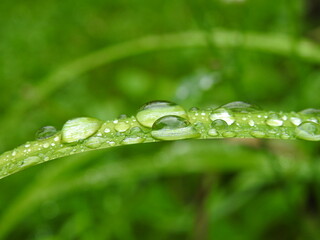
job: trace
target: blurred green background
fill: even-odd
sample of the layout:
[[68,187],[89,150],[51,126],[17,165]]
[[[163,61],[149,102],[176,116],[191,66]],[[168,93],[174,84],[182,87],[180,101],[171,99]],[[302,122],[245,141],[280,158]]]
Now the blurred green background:
[[[195,106],[203,108],[216,106],[238,100],[254,103],[268,110],[297,111],[307,108],[320,108],[320,61],[303,59],[295,50],[301,39],[320,45],[320,4],[318,0],[137,0],[77,0],[0,0],[0,6],[0,134],[0,152],[6,151],[34,138],[35,131],[46,124],[61,127],[66,120],[76,117],[89,116],[107,120],[116,118],[121,114],[133,115],[145,101],[160,99],[174,101],[188,108]],[[298,141],[260,140],[194,140],[134,145],[82,154],[42,164],[0,180],[0,239],[28,239],[43,240],[66,239],[213,239],[217,240],[284,239],[320,239],[320,150],[317,143]],[[210,41],[210,36],[222,30],[228,32],[259,34],[268,41],[280,35],[288,37],[291,51],[277,55],[278,44],[271,44],[269,51],[257,51],[247,46],[221,47]],[[185,41],[177,41],[181,46],[173,47],[162,35],[193,31],[190,35],[202,36],[205,43],[202,47],[183,46]],[[156,48],[145,51],[145,45],[136,44],[135,40],[151,35],[156,36],[159,45],[168,45],[168,49]],[[131,42],[131,48],[126,49],[126,42]]]

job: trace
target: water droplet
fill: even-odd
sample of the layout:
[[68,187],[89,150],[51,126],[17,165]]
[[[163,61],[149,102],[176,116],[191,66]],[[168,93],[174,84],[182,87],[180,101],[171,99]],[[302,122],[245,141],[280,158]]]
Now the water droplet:
[[104,132],[106,133],[110,133],[111,132],[110,128],[105,128]]
[[144,133],[140,127],[134,127],[130,129],[129,134],[128,136],[123,139],[121,143],[126,144],[132,144],[141,143],[145,141],[145,138]]
[[236,137],[237,133],[236,135],[236,132],[232,131],[225,131],[227,132],[223,132],[222,135],[224,137],[230,138],[235,137]]
[[274,114],[270,114],[266,120],[265,123],[270,126],[275,127],[282,126],[283,124],[283,119],[282,121],[278,114],[272,113]]
[[258,106],[251,104],[240,101],[236,101],[234,102],[233,102],[220,106],[220,108],[224,108],[229,109],[234,112],[236,112],[247,113],[257,111],[261,109]]
[[143,135],[144,133],[140,127],[133,127],[132,129],[131,127],[129,134],[131,135],[135,135],[140,134],[138,135]]
[[304,110],[303,110],[298,113],[309,115],[320,116],[320,109],[309,108]]
[[234,123],[235,119],[231,113],[227,110],[224,108],[220,108],[215,110],[214,110],[210,116],[210,119],[213,121],[220,119],[224,121],[229,125],[232,125],[230,124]]
[[57,133],[57,129],[53,126],[45,126],[41,128],[36,132],[36,138],[37,140],[44,139],[48,138],[56,134]]
[[217,130],[215,129],[209,129],[208,134],[210,136],[218,136],[219,134]]
[[62,142],[67,143],[77,142],[77,141],[86,139],[94,134],[98,131],[102,124],[102,121],[101,121],[97,119],[85,117],[81,117],[83,118],[78,118],[67,121],[64,125],[61,132],[62,134]]
[[266,136],[266,134],[264,132],[256,130],[253,131],[252,132],[251,130],[250,135],[256,138],[262,138]]
[[253,120],[249,120],[248,123],[249,125],[253,127],[254,125],[255,127],[255,122]]
[[295,130],[296,137],[300,139],[312,141],[319,141],[320,139],[320,125],[316,123],[305,121],[307,122],[302,122]]
[[41,162],[43,160],[40,157],[36,156],[33,156],[29,157],[23,160],[21,163],[20,167],[23,168],[24,168],[35,165]]
[[219,119],[215,120],[211,123],[211,128],[218,129],[218,130],[225,129],[229,126],[228,125],[226,121]]
[[116,124],[114,128],[115,128],[116,131],[120,132],[124,132],[128,130],[130,126],[130,125],[124,122],[120,122]]
[[191,107],[189,110],[189,112],[195,112],[199,111],[199,108],[197,107]]
[[48,148],[50,145],[49,143],[44,143],[43,146],[44,148]]
[[128,137],[127,137],[121,142],[124,144],[134,144],[141,143],[145,141],[145,138],[137,136],[136,137],[132,136]]
[[195,138],[200,137],[200,135],[196,130],[187,120],[181,117],[172,115],[168,115],[170,116],[165,116],[159,119],[153,124],[151,134],[154,138],[161,140],[175,140],[182,139]]
[[198,122],[194,123],[194,128],[199,132],[201,132],[205,130],[205,125],[201,122]]
[[100,137],[92,137],[88,139],[87,139],[85,143],[85,146],[89,147],[87,148],[95,149],[100,147],[105,141],[106,140]]
[[128,118],[126,114],[122,114],[117,118],[122,120]]
[[296,126],[300,125],[302,122],[303,121],[299,118],[295,117],[291,117],[290,120],[291,123]]
[[306,121],[310,121],[313,122],[318,123],[318,120],[315,118],[309,118],[311,119],[307,119]]
[[281,140],[282,139],[286,139],[285,140],[290,138],[290,135],[286,133],[284,133],[280,135]]
[[156,120],[164,116],[169,115],[174,115],[179,116],[185,118],[187,117],[186,111],[180,106],[174,103],[166,101],[152,101],[142,106],[136,116],[138,122],[143,126],[151,128]]

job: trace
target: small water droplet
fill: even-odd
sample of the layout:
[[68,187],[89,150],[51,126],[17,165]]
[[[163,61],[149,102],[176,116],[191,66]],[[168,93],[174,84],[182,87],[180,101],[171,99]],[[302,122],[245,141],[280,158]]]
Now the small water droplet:
[[142,135],[144,134],[144,133],[140,127],[136,126],[136,127],[131,128],[129,134],[132,135],[139,135],[137,134]]
[[44,143],[43,146],[44,148],[48,148],[50,145],[49,143]]
[[224,121],[229,125],[233,124],[235,121],[235,119],[233,115],[227,109],[223,108],[219,108],[219,109],[214,110],[210,116],[210,119],[213,121],[220,119]]
[[270,114],[266,120],[265,123],[270,126],[272,127],[276,127],[281,126],[283,125],[283,121],[279,116],[278,114],[272,113],[274,114]]
[[87,148],[95,149],[100,147],[105,141],[106,140],[100,137],[92,137],[88,139],[87,139],[85,143],[85,146],[89,147]]
[[41,162],[43,160],[39,157],[37,156],[32,156],[30,157],[29,157],[25,159],[21,162],[20,168],[24,168],[35,165]]
[[117,118],[122,120],[128,118],[126,114],[122,114]]
[[302,122],[303,121],[299,118],[295,117],[291,117],[290,120],[291,123],[296,126],[300,125]]
[[236,137],[237,133],[236,135],[236,132],[232,131],[225,131],[227,132],[223,132],[222,135],[224,137],[231,138]]
[[145,141],[145,138],[144,137],[134,136],[129,136],[131,137],[126,137],[122,142],[122,144],[134,144],[141,143]]
[[205,130],[205,125],[201,122],[198,122],[194,123],[194,128],[199,132],[201,132]]
[[57,133],[57,129],[53,126],[45,126],[41,128],[36,132],[36,139],[39,140],[48,138],[56,134]]
[[282,139],[286,139],[285,140],[290,138],[290,135],[286,133],[284,133],[280,135],[281,140]]
[[114,126],[116,127],[114,127],[116,131],[120,132],[124,132],[128,130],[130,126],[130,125],[124,122],[119,122],[119,123]]
[[219,134],[217,130],[213,128],[214,129],[209,129],[208,134],[210,136],[214,136],[212,137],[217,136],[219,135]]
[[296,137],[300,139],[312,141],[320,141],[320,125],[316,123],[305,121],[307,122],[302,122],[295,130]]
[[252,104],[247,103],[240,101],[236,101],[234,102],[233,102],[220,106],[220,108],[224,108],[229,109],[234,112],[247,113],[256,111],[260,110],[260,107],[257,106]]
[[197,107],[191,107],[189,110],[189,112],[195,112],[199,111],[199,108]]
[[256,130],[253,131],[252,132],[251,130],[250,135],[256,138],[264,138],[266,135],[264,132]]
[[142,125],[146,127],[151,128],[156,120],[164,116],[169,115],[174,115],[179,116],[185,118],[187,117],[186,111],[180,106],[174,103],[166,101],[152,101],[142,106],[136,116],[138,122]]
[[91,136],[97,132],[101,126],[103,122],[97,119],[85,117],[80,117],[82,118],[78,118],[67,121],[64,125],[61,132],[62,134],[62,142],[67,143],[77,142],[78,141],[83,140]]
[[111,132],[110,128],[105,128],[104,132],[107,133]]
[[185,119],[181,117],[173,115],[168,115],[170,116],[165,116],[159,119],[153,124],[151,134],[154,138],[161,140],[175,140],[182,139],[195,138],[200,137],[200,135],[192,125]]
[[253,127],[254,125],[255,127],[255,122],[253,120],[249,120],[248,123],[249,125]]

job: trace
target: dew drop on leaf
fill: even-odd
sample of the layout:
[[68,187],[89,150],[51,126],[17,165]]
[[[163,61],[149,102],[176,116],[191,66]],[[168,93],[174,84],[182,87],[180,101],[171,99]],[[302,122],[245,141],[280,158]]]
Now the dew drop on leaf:
[[39,140],[48,138],[56,134],[57,133],[57,129],[53,126],[45,126],[41,128],[36,132],[36,139]]
[[252,132],[251,130],[250,135],[256,138],[262,138],[266,136],[266,134],[264,132],[256,130],[253,131]]
[[296,138],[305,140],[314,141],[319,141],[320,139],[320,125],[316,123],[307,121],[306,122],[302,122],[299,126],[296,127],[295,132]]
[[229,109],[234,112],[247,113],[256,111],[261,110],[258,106],[251,104],[240,101],[236,101],[220,106],[220,108],[222,108]]
[[210,136],[214,136],[213,137],[220,135],[219,134],[217,130],[213,128],[214,129],[209,129],[208,131],[208,135]]
[[223,129],[226,129],[228,126],[227,122],[221,119],[216,119],[218,120],[214,120],[211,124],[211,128],[217,129],[219,130]]
[[115,125],[114,129],[118,132],[124,132],[128,130],[130,126],[130,125],[124,122],[119,122],[116,124]]
[[87,148],[95,149],[100,147],[103,143],[104,141],[105,143],[105,139],[104,139],[100,137],[92,137],[88,139],[87,139],[85,143],[85,146],[89,147]]
[[237,133],[233,131],[225,131],[227,132],[223,132],[222,135],[224,137],[230,138],[238,136],[237,135]]
[[213,122],[214,121],[219,119],[224,121],[229,125],[233,124],[235,121],[235,119],[231,112],[224,108],[220,108],[216,109],[211,113],[210,118]]
[[308,108],[309,109],[305,109],[299,112],[299,113],[307,115],[320,116],[320,109]]
[[164,116],[169,115],[174,115],[179,116],[185,118],[187,117],[187,114],[184,108],[174,103],[166,101],[151,101],[153,102],[149,102],[142,106],[136,116],[137,121],[142,125],[146,127],[151,128],[156,120]]
[[98,120],[99,119],[84,117],[80,117],[82,118],[78,118],[67,121],[64,125],[61,132],[62,136],[62,142],[67,143],[77,142],[77,141],[86,139],[94,134],[98,131],[102,124],[102,121]]
[[163,117],[159,119],[153,124],[151,134],[155,139],[164,140],[176,140],[181,139],[196,138],[200,137],[200,135],[192,125],[185,119],[181,117],[173,115],[169,115]]
[[278,114],[272,113],[274,114],[270,114],[266,120],[265,123],[269,126],[274,127],[278,127],[283,125],[283,121],[279,116]]
[[40,157],[36,156],[31,156],[25,159],[21,162],[20,168],[24,168],[35,165],[41,162],[43,160]]

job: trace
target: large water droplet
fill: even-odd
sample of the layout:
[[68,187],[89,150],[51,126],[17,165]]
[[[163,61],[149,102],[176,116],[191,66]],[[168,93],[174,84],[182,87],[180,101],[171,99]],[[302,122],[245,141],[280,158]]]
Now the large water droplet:
[[240,101],[235,101],[221,106],[220,108],[224,108],[229,109],[234,112],[238,112],[245,113],[253,112],[261,109],[258,106],[251,104]]
[[295,130],[296,137],[300,139],[312,141],[320,141],[320,125],[316,123],[307,121],[306,122],[302,122]]
[[200,135],[192,125],[185,119],[181,117],[172,115],[168,115],[170,116],[165,116],[159,119],[153,124],[151,134],[154,138],[161,140],[175,140],[182,139],[195,138],[200,137]]
[[276,127],[281,126],[283,125],[283,121],[279,116],[278,114],[273,113],[269,115],[265,122],[266,122],[266,124],[272,127]]
[[53,126],[45,126],[41,128],[36,132],[36,138],[37,140],[44,139],[48,138],[56,134],[57,133],[57,129]]
[[224,121],[229,125],[231,125],[235,120],[234,116],[228,110],[224,108],[221,108],[214,110],[210,116],[210,118],[213,122],[214,121],[219,119]]
[[185,110],[180,106],[174,103],[166,101],[152,101],[142,106],[136,116],[138,122],[143,126],[151,128],[156,120],[164,116],[169,115],[174,115],[179,116],[185,118],[187,117],[187,114]]
[[226,121],[219,119],[215,120],[211,123],[211,128],[218,129],[218,130],[225,129],[229,126],[228,125]]
[[309,109],[305,109],[299,112],[299,113],[303,114],[316,116],[320,116],[320,109],[308,108]]
[[67,143],[77,142],[77,141],[86,139],[94,134],[98,131],[102,124],[102,121],[101,121],[97,119],[85,117],[80,117],[82,118],[71,119],[73,120],[68,120],[64,125],[61,132],[62,134],[62,142]]

